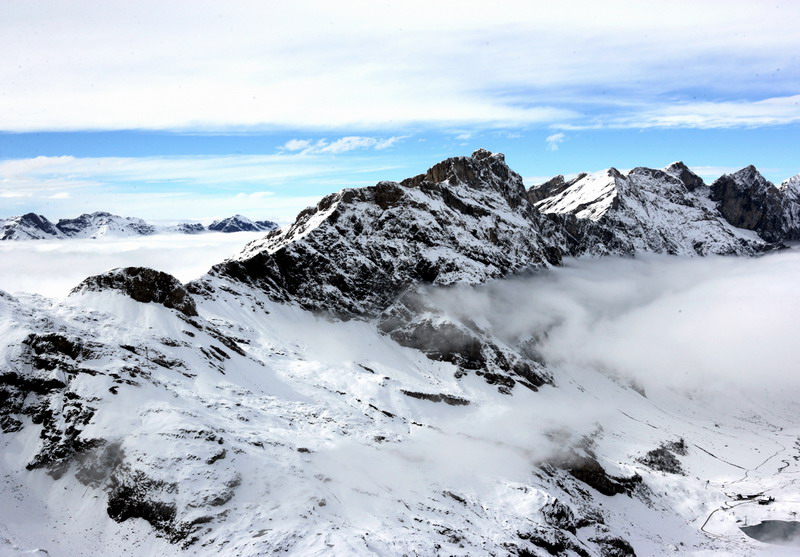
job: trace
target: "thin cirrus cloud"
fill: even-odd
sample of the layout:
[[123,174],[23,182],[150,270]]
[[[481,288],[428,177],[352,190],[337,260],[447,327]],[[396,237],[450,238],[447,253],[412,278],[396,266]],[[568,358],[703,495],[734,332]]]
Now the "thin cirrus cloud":
[[756,101],[690,102],[679,102],[656,107],[648,107],[631,114],[601,114],[586,122],[575,124],[564,124],[557,127],[564,129],[632,128],[697,128],[701,129],[739,127],[754,127],[793,124],[800,123],[800,94],[782,97],[774,97]]
[[320,139],[316,141],[305,139],[291,139],[279,148],[281,151],[296,152],[303,154],[338,154],[360,149],[371,148],[380,151],[390,147],[406,138],[406,136],[395,136],[384,138],[357,136],[346,136],[331,142],[326,139]]
[[135,3],[83,1],[73,2],[7,2],[0,6],[0,77],[4,90],[0,100],[0,129],[10,131],[97,129],[244,130],[271,128],[294,129],[398,129],[410,126],[523,127],[532,125],[662,127],[773,125],[797,121],[797,109],[792,100],[798,78],[796,21],[800,20],[800,5],[795,2],[694,2],[644,3],[620,0],[606,2],[568,1],[553,7],[501,0],[490,8],[481,2],[407,2],[389,9],[379,3],[237,3],[234,10],[206,0],[185,4],[148,1]]
[[[153,219],[173,218],[202,219],[216,218],[248,210],[251,217],[290,222],[299,211],[318,200],[322,195],[362,181],[369,182],[372,174],[379,175],[391,169],[391,165],[379,156],[367,160],[355,155],[331,165],[331,154],[347,151],[343,146],[355,148],[353,142],[344,138],[325,144],[341,150],[286,152],[269,155],[110,157],[39,156],[34,158],[0,161],[0,198],[5,198],[3,217],[32,211],[46,213],[47,218],[67,218],[85,212],[104,210],[124,215]],[[377,148],[397,140],[393,138],[378,139],[362,137],[363,146]]]

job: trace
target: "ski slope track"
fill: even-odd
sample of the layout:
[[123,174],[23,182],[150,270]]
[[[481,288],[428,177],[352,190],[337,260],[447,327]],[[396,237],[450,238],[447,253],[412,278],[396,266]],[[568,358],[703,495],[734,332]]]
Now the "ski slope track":
[[[566,555],[614,557],[636,555],[792,555],[798,548],[758,542],[739,529],[768,519],[793,520],[800,508],[800,400],[793,389],[647,387],[603,364],[560,361],[546,347],[560,321],[514,325],[515,295],[494,298],[491,293],[512,283],[512,293],[547,284],[563,264],[612,256],[643,258],[734,255],[782,257],[790,252],[782,243],[800,238],[797,177],[775,188],[751,167],[707,185],[683,164],[558,178],[528,190],[499,154],[482,151],[446,160],[414,178],[334,193],[300,214],[293,225],[271,231],[188,285],[152,268],[128,267],[86,278],[64,299],[0,293],[0,555]],[[238,217],[220,225],[241,228],[250,222]],[[473,293],[488,301],[478,308]]]

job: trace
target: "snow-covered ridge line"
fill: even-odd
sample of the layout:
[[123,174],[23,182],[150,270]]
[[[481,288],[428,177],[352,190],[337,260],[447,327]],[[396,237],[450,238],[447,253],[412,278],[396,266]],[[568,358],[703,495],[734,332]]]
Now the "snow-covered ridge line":
[[73,219],[61,219],[55,224],[42,215],[31,213],[0,220],[0,240],[23,240],[77,238],[122,237],[149,235],[160,233],[179,233],[192,234],[208,232],[270,231],[279,227],[276,223],[269,221],[252,221],[246,217],[238,215],[215,221],[206,228],[202,224],[186,222],[168,226],[155,226],[135,217],[123,217],[105,212],[97,212],[83,215]]
[[[305,308],[325,311],[345,318],[376,315],[388,308],[403,292],[420,284],[449,285],[458,283],[475,284],[536,268],[557,265],[565,256],[653,253],[693,255],[722,254],[751,255],[774,249],[782,239],[791,239],[800,229],[792,220],[797,201],[787,202],[782,234],[764,234],[761,228],[743,225],[718,208],[714,198],[716,184],[709,187],[683,163],[676,162],[661,170],[638,167],[624,173],[612,168],[602,173],[582,174],[568,182],[561,176],[526,192],[519,175],[508,167],[502,154],[480,149],[468,157],[455,157],[436,164],[425,173],[399,182],[381,182],[372,187],[341,190],[300,213],[295,223],[248,245],[240,254],[213,268],[210,273],[258,286],[276,300],[297,302]],[[747,202],[740,195],[733,204]]]
[[[529,198],[540,211],[551,214],[571,215],[580,220],[595,223],[584,227],[592,228],[596,225],[606,229],[606,234],[613,234],[613,228],[632,224],[641,229],[639,237],[654,233],[665,239],[664,248],[652,250],[680,253],[695,251],[700,254],[740,251],[724,247],[735,237],[744,251],[758,249],[753,240],[771,243],[800,239],[800,178],[794,177],[777,187],[766,179],[751,165],[731,174],[722,176],[709,186],[681,162],[674,162],[662,170],[639,167],[623,173],[614,168],[592,174],[582,174],[567,183],[561,175],[529,189]],[[591,247],[584,244],[579,252],[586,252]],[[652,242],[661,242],[653,236],[649,242],[652,249]],[[639,251],[644,247],[633,245],[632,250]],[[756,232],[756,237],[741,230]]]

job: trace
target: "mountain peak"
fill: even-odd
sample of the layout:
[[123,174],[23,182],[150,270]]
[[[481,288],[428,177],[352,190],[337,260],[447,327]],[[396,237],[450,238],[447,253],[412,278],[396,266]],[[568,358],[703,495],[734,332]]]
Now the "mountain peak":
[[0,239],[5,240],[36,239],[41,239],[53,237],[57,238],[61,237],[61,233],[52,222],[42,215],[38,215],[34,213],[26,213],[26,214],[1,221]]
[[664,171],[668,174],[672,175],[683,183],[687,190],[692,191],[700,187],[706,186],[702,178],[689,169],[682,161],[676,161],[665,167]]
[[473,189],[484,190],[493,190],[499,193],[515,208],[527,202],[527,194],[521,176],[509,168],[502,153],[494,153],[485,149],[478,149],[469,157],[463,156],[448,158],[434,165],[425,173],[401,181],[402,186],[413,188],[433,188],[446,184],[450,186],[464,185]]
[[228,233],[244,231],[269,231],[279,227],[276,223],[269,221],[253,221],[246,217],[240,214],[235,215],[224,219],[213,221],[208,227],[209,230],[219,232]]

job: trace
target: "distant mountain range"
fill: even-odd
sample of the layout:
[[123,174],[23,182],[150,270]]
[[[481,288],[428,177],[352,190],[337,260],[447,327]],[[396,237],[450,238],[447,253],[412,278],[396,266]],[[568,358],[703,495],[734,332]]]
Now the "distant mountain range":
[[27,240],[73,238],[125,237],[165,233],[176,233],[195,234],[209,231],[227,233],[247,231],[270,231],[278,228],[278,224],[267,220],[253,221],[241,215],[236,215],[212,222],[207,228],[199,223],[181,223],[169,226],[158,226],[152,225],[139,218],[118,216],[105,212],[96,212],[81,215],[73,219],[61,219],[54,223],[42,215],[31,213],[0,220],[0,240]]

